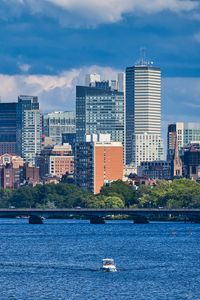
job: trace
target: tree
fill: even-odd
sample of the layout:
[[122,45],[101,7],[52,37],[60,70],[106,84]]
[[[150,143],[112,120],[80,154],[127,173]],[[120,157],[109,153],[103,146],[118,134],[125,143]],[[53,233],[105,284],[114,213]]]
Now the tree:
[[108,186],[106,186],[102,187],[101,192],[100,190],[101,195],[108,196],[119,196],[122,200],[124,203],[124,205],[129,207],[129,206],[134,204],[135,202],[136,204],[136,193],[134,188],[126,183],[120,180],[113,182]]
[[10,205],[10,199],[12,195],[13,191],[10,189],[4,189],[6,190],[0,189],[0,208],[8,208]]
[[107,196],[109,197],[105,197],[104,204],[105,202],[105,208],[124,208],[124,204],[121,198],[116,196]]

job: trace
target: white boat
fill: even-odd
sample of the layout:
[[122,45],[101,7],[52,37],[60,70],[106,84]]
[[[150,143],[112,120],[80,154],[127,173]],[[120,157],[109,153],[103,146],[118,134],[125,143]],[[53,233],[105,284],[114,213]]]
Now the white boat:
[[102,260],[102,264],[103,264],[101,268],[103,271],[108,272],[116,272],[117,270],[114,260],[110,258],[106,258]]

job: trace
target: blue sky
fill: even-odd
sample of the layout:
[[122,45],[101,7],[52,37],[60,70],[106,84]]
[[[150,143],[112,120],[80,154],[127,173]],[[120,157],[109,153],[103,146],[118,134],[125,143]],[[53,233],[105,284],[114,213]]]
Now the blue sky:
[[128,66],[133,65],[138,59],[140,47],[147,47],[147,57],[157,65],[161,67],[163,80],[162,86],[163,124],[176,121],[199,121],[200,101],[200,1],[186,0],[83,0],[0,0],[0,93],[2,100],[11,101],[15,100],[18,94],[29,93],[39,95],[42,109],[48,111],[55,110],[67,110],[74,109],[75,99],[75,84],[84,83],[84,74],[93,71],[100,72],[103,79],[115,77],[115,72],[123,70]]

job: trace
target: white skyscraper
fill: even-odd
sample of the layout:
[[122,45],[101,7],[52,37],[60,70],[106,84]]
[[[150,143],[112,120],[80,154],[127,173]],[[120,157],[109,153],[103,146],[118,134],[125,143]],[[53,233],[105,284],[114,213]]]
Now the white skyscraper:
[[123,71],[122,73],[118,73],[117,77],[118,87],[118,91],[123,92],[125,92],[125,74]]
[[150,161],[163,159],[163,149],[161,137],[161,81],[160,68],[154,67],[150,64],[142,59],[138,64],[132,67],[128,67],[126,70],[126,164],[134,163],[138,167],[142,161]]
[[39,104],[37,96],[22,95],[18,97],[17,110],[17,128],[16,132],[17,142],[17,154],[22,156],[26,162],[34,166],[35,164],[35,158],[38,153],[40,153],[41,149],[42,124],[41,114],[39,108]]
[[90,86],[95,87],[95,82],[99,82],[101,81],[100,79],[100,75],[96,73],[92,73],[94,74],[86,74],[85,79],[85,86]]

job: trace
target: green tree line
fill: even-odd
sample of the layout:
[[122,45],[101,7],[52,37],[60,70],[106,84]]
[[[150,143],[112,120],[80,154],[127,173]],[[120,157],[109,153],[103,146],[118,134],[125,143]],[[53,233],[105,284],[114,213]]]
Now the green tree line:
[[104,186],[101,190],[100,194],[96,195],[81,189],[70,183],[51,184],[31,186],[24,186],[16,190],[12,190],[8,189],[4,190],[0,189],[0,208],[7,208],[11,207],[22,208],[72,208],[76,207],[89,208],[121,208],[128,207],[132,208],[136,207],[155,208],[159,207],[176,208],[181,208],[185,207],[194,208],[200,208],[200,184],[194,181],[187,179],[176,179],[172,181],[158,181],[156,186],[141,185],[137,188],[121,181],[117,181],[108,186]]

